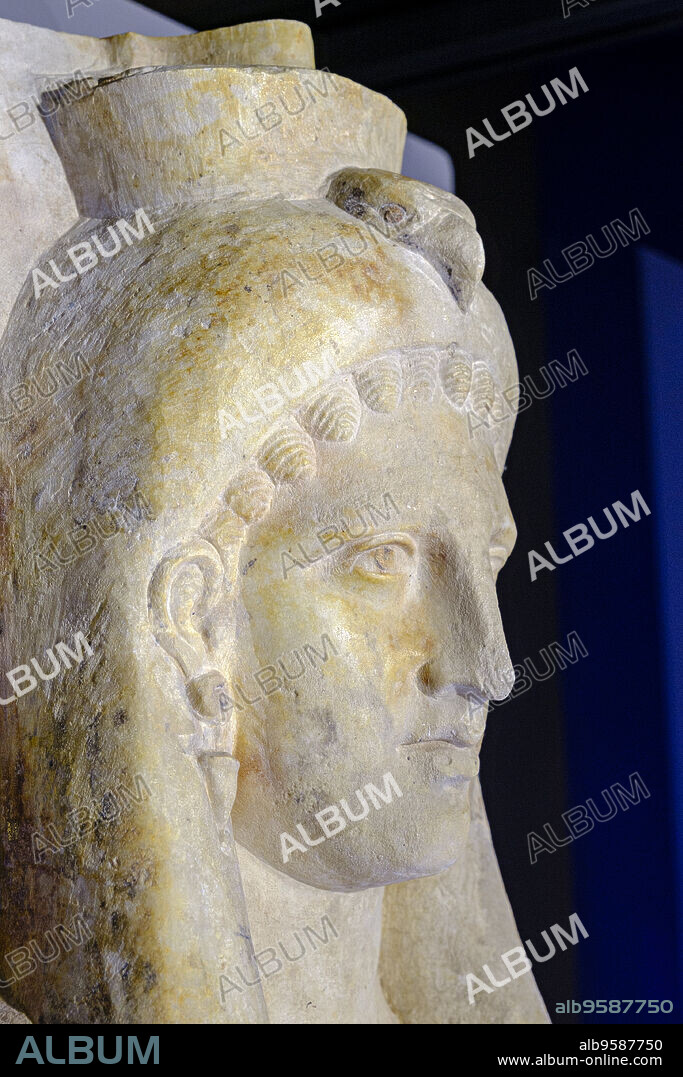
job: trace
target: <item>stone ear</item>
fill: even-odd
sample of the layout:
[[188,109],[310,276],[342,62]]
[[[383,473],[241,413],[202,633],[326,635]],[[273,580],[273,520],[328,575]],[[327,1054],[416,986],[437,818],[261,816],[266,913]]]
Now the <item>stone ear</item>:
[[215,547],[206,541],[198,539],[174,548],[157,565],[148,587],[148,608],[151,627],[157,641],[179,665],[186,679],[196,676],[205,669],[209,661],[209,616],[221,592],[224,578],[223,564]]

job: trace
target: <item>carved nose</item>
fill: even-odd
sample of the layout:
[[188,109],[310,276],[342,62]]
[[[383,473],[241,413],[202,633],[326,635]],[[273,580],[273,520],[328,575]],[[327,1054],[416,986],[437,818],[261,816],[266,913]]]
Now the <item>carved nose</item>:
[[438,639],[433,652],[415,673],[419,689],[425,694],[434,698],[443,698],[455,694],[484,701],[491,700],[499,701],[507,697],[513,685],[515,677],[505,638],[493,580],[482,575],[462,571],[454,578],[447,605],[442,611]]
[[417,686],[424,694],[433,698],[446,698],[451,695],[459,695],[468,700],[475,707],[491,700],[500,701],[508,696],[514,683],[515,674],[506,651],[507,664],[495,670],[493,677],[483,683],[484,678],[472,677],[469,682],[449,681],[440,674],[440,660],[426,662],[417,672]]

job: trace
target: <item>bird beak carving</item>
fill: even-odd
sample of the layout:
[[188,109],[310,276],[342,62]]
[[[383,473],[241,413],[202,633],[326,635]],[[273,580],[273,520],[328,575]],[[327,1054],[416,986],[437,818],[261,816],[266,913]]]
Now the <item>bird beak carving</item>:
[[438,188],[393,173],[372,169],[346,168],[332,176],[326,198],[346,212],[362,220],[390,240],[414,250],[430,263],[451,291],[460,310],[465,314],[470,309],[477,286],[483,275],[485,259],[482,241],[476,229],[474,217],[464,203],[455,196]]

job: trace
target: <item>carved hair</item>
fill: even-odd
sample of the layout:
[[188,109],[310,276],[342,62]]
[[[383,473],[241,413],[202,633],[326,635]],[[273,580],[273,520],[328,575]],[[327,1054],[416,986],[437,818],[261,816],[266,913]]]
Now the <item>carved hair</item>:
[[480,420],[486,420],[500,391],[486,363],[452,342],[446,350],[428,347],[393,352],[377,357],[354,370],[337,376],[294,414],[276,424],[263,439],[249,464],[236,474],[222,496],[223,506],[207,520],[201,531],[223,551],[241,541],[248,525],[262,519],[268,512],[277,485],[313,478],[317,473],[316,445],[325,442],[352,443],[361,428],[364,411],[385,414],[393,413],[406,401],[416,404],[432,401],[440,391],[453,409],[463,414],[471,412]]

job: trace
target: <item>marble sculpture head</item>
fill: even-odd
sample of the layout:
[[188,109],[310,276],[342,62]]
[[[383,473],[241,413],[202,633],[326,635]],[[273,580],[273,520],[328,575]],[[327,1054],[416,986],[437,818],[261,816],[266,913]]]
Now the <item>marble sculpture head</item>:
[[[254,990],[226,1009],[215,985],[230,961],[253,962],[247,917],[265,923],[276,894],[326,894],[349,932],[366,890],[386,902],[370,933],[381,948],[381,987],[395,1020],[488,1020],[436,993],[430,948],[439,940],[441,966],[452,968],[454,997],[471,962],[494,957],[518,940],[491,847],[477,779],[487,700],[504,698],[511,685],[511,667],[496,598],[496,578],[515,542],[515,528],[501,478],[512,424],[494,424],[473,437],[468,415],[487,418],[501,390],[517,382],[514,351],[501,310],[481,280],[484,256],[472,214],[458,198],[398,175],[405,119],[387,100],[340,78],[301,115],[223,153],[228,118],[265,97],[291,103],[314,73],[285,67],[155,67],[106,79],[54,117],[52,134],[82,217],[40,260],[63,263],[68,249],[143,205],[154,230],[80,277],[36,298],[29,279],[17,300],[2,346],[15,378],[41,380],[56,354],[84,356],[91,371],[58,403],[21,415],[5,434],[7,532],[15,591],[1,643],[6,669],[81,630],[92,644],[94,658],[22,698],[5,711],[5,804],[14,828],[4,865],[2,940],[9,950],[83,908],[93,939],[10,986],[6,997],[33,1019],[252,1021],[265,1018]],[[143,774],[152,796],[35,864],[30,837],[100,794],[115,778]],[[67,539],[138,493],[151,511],[67,560]],[[282,835],[314,834],[316,813],[344,804],[359,820],[333,836],[282,857]],[[389,773],[402,794],[375,811],[361,791]],[[531,1020],[544,1011],[532,986],[505,1018]],[[417,957],[399,923],[437,924]],[[266,873],[244,895],[235,850]],[[36,571],[37,553],[62,552],[50,567]],[[103,975],[115,957],[129,969],[125,977]]]

